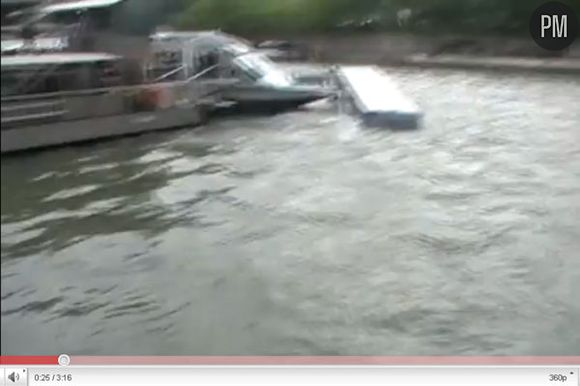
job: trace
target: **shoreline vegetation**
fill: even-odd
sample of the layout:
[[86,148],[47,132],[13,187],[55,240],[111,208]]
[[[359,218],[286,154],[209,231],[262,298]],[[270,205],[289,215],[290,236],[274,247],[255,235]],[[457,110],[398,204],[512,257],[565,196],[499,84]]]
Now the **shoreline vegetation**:
[[[421,35],[457,34],[467,36],[495,35],[504,36],[529,36],[529,20],[533,11],[547,0],[282,0],[181,0],[181,11],[171,17],[172,24],[181,28],[221,29],[228,32],[244,35],[271,33],[284,34],[378,32],[403,32]],[[559,0],[567,4],[580,14],[580,0]]]
[[[529,20],[533,11],[548,0],[242,0],[149,0],[130,2],[124,22],[126,28],[141,30],[149,29],[162,23],[180,29],[217,29],[237,35],[283,35],[288,36],[316,34],[345,34],[376,32],[401,33],[427,36],[440,35],[529,37]],[[567,4],[580,16],[580,0],[558,0]]]
[[[444,66],[448,62],[429,59],[457,55],[481,58],[503,58],[496,63],[517,67],[522,61],[514,61],[508,65],[509,58],[529,58],[538,66],[543,67],[539,58],[555,61],[571,60],[573,69],[580,68],[580,39],[568,49],[556,52],[547,51],[536,45],[529,33],[529,20],[533,11],[547,0],[243,0],[148,0],[135,11],[140,17],[131,17],[126,21],[138,28],[152,28],[159,24],[182,30],[216,29],[244,37],[256,42],[268,40],[286,40],[308,49],[312,60],[324,62],[343,61],[388,64],[410,64],[409,58],[415,57],[415,64]],[[570,6],[580,14],[580,0],[560,0]],[[548,68],[559,69],[560,65],[552,65]],[[562,67],[570,68],[567,61]]]
[[[531,38],[529,32],[529,22],[532,12],[547,0],[242,0],[149,0],[138,11],[139,17],[133,21],[138,24],[164,24],[179,29],[217,29],[254,40],[284,40],[305,42],[310,40],[347,41],[376,40],[376,36],[382,36],[392,44],[400,43],[408,46],[410,42],[423,48],[412,53],[440,53],[501,56],[522,56],[545,57],[580,56],[577,41],[574,48],[560,52],[548,52],[538,47]],[[580,15],[580,0],[559,0],[568,5]],[[432,47],[423,49],[424,44]]]

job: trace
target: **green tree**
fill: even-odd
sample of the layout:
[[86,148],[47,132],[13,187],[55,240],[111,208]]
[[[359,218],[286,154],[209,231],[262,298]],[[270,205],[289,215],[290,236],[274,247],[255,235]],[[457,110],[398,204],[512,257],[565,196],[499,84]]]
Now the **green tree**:
[[[293,33],[331,30],[342,21],[366,17],[373,14],[395,21],[397,10],[409,7],[414,12],[410,31],[416,30],[420,25],[425,26],[430,33],[444,32],[463,33],[527,33],[527,25],[532,11],[545,0],[168,0],[168,2],[181,1],[182,8],[175,20],[182,28],[220,28],[233,33],[251,33],[270,32]],[[151,11],[155,4],[163,0],[140,0],[144,3],[152,3],[139,11],[142,15],[138,20],[148,20],[148,15],[157,15],[158,11]],[[580,13],[580,0],[562,0],[572,6]],[[384,28],[398,28],[397,23],[384,23]]]

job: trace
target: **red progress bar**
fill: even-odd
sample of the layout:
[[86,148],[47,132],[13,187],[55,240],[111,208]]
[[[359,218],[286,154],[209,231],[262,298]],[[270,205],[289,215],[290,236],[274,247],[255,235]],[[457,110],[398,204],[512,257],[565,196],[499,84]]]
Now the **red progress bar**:
[[191,365],[195,366],[212,365],[244,365],[263,366],[292,365],[296,366],[323,365],[338,366],[342,365],[393,366],[487,366],[557,366],[580,365],[580,357],[565,356],[553,357],[471,357],[467,356],[461,357],[391,357],[353,356],[319,357],[276,356],[144,356],[71,356],[71,365],[119,365],[123,366],[164,365]]
[[0,365],[58,365],[58,356],[0,356]]
[[[494,366],[498,365],[519,366],[523,365],[548,366],[557,366],[580,365],[580,356],[527,357],[523,356],[515,357],[500,356],[496,357],[475,356],[453,357],[418,357],[340,356],[333,357],[325,356],[314,357],[302,356],[195,356],[71,356],[71,365],[123,365],[127,366],[144,365],[255,365],[261,366],[282,365],[332,365],[336,366],[345,365],[422,366]],[[58,365],[58,356],[0,356],[0,365],[53,365]]]

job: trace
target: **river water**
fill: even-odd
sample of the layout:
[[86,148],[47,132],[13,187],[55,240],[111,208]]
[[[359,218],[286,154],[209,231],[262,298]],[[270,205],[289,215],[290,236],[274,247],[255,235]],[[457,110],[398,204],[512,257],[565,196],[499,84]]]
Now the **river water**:
[[167,132],[1,159],[1,322],[1,350],[3,354],[166,354],[433,355],[437,354],[580,355],[580,79],[569,77],[393,69],[401,85],[426,111],[422,130],[405,132],[364,129],[329,104],[271,117],[228,118],[199,129]]

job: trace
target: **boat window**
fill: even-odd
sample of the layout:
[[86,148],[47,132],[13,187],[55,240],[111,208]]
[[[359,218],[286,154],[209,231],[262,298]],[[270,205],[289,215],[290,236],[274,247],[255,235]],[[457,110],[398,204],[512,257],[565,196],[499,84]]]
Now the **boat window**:
[[111,87],[120,86],[122,83],[122,77],[119,69],[114,62],[98,62],[96,68],[96,87]]
[[253,69],[264,77],[267,73],[278,70],[277,69],[274,64],[270,62],[265,58],[259,55],[246,55],[239,57],[240,62]]
[[75,12],[57,12],[59,13],[55,13],[48,15],[47,20],[54,23],[64,25],[76,24],[79,20],[79,15]]
[[112,23],[111,18],[112,18],[111,11],[107,9],[96,9],[92,12],[94,12],[94,19],[96,28],[100,30],[105,30],[111,27],[112,27]]
[[18,94],[24,94],[28,95],[37,94],[57,92],[60,91],[59,78],[58,74],[49,74],[42,76],[35,75],[29,74],[25,74],[29,77],[20,77],[20,81],[16,88],[15,92]]
[[1,81],[2,85],[2,96],[14,96],[28,94],[44,93],[54,91],[58,91],[58,82],[53,75],[50,80],[48,76],[39,77],[37,73],[34,69],[24,69],[16,71],[9,71],[3,72]]
[[123,84],[122,75],[115,63],[107,63],[103,62],[95,66],[89,66],[77,63],[55,66],[39,67],[29,66],[16,70],[9,70],[3,71],[1,80],[3,97],[28,94],[37,94],[90,89],[92,88],[109,87],[117,86]]
[[249,48],[241,44],[230,44],[224,48],[224,51],[236,55],[240,55],[248,53],[250,50]]
[[253,55],[245,55],[235,58],[233,62],[245,72],[252,80],[256,81],[264,77],[268,72],[273,71],[270,65],[265,61],[263,59]]
[[154,58],[155,62],[159,65],[165,67],[179,67],[182,63],[182,53],[178,51],[162,51],[155,53]]
[[17,89],[19,82],[18,77],[13,72],[3,71],[1,77],[1,83],[0,81],[1,89],[1,93],[2,97],[12,96],[17,93]]
[[242,72],[253,81],[257,81],[262,78],[261,74],[251,67],[248,66],[243,63],[238,63],[238,65]]
[[68,69],[58,68],[52,69],[46,68],[43,73],[37,74],[28,80],[28,86],[25,90],[25,94],[31,94],[50,93],[62,91],[67,91],[73,89],[77,84],[75,72]]
[[[165,81],[177,79],[181,76],[181,72],[177,71],[177,69],[183,66],[183,56],[181,51],[164,49],[153,53],[148,71],[148,77],[155,79],[162,77]],[[170,72],[171,76],[167,77]]]
[[283,72],[271,61],[262,55],[254,54],[244,55],[234,59],[234,63],[248,76],[254,81],[265,80],[269,83],[275,83],[278,85],[288,85],[289,81]]

